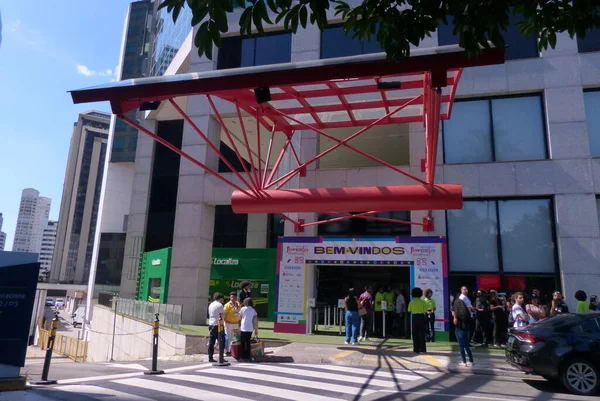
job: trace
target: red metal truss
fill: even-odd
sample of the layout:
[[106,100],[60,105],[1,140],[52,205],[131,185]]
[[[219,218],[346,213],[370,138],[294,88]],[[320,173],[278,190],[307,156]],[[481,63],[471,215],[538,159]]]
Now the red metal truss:
[[[93,88],[71,93],[75,102],[110,100],[113,110],[122,120],[216,177],[233,188],[232,207],[237,213],[277,213],[299,230],[309,226],[346,219],[358,218],[422,226],[425,231],[433,229],[432,210],[462,207],[462,186],[450,184],[435,184],[440,121],[449,117],[463,67],[503,63],[503,49],[485,49],[480,59],[465,60],[461,51],[435,51],[411,59],[404,63],[391,63],[377,56],[331,60],[321,63],[311,62],[277,66],[254,67],[243,71],[220,71],[198,74],[134,80],[129,84],[119,82],[108,88]],[[416,186],[400,186],[347,188],[283,189],[293,178],[306,172],[306,167],[342,146],[415,181]],[[168,103],[207,144],[229,168],[237,178],[236,183],[124,115],[126,111],[157,101]],[[423,122],[425,129],[424,179],[351,145],[351,141],[375,126]],[[190,95],[205,96],[214,116],[245,171],[238,172],[207,136],[176,102],[176,98]],[[310,130],[335,143],[309,160],[303,160],[293,141],[294,133],[300,130]],[[424,222],[410,222],[372,216],[376,213],[396,210],[428,210]],[[326,212],[337,217],[324,221],[305,223],[302,219],[295,220],[284,213]],[[232,103],[235,112],[234,121],[241,131],[237,137],[225,120],[232,121],[232,116],[224,117],[215,103],[216,98]],[[357,131],[341,140],[326,131],[327,129],[357,127]],[[256,123],[256,143],[248,132],[246,116],[253,117]],[[280,167],[285,157],[297,164],[294,168],[280,173]],[[261,132],[270,140],[264,159]],[[278,155],[274,144],[279,135],[285,139]],[[351,214],[346,211],[363,209],[371,212]]]

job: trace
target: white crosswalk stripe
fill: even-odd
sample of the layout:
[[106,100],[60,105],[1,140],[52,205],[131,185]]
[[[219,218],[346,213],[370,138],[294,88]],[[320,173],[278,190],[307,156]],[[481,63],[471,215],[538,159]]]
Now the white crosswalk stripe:
[[209,401],[222,401],[243,399],[253,401],[274,401],[278,400],[307,401],[356,400],[365,396],[369,396],[381,391],[389,392],[399,388],[399,384],[421,380],[427,380],[435,377],[436,373],[426,372],[414,373],[406,370],[378,369],[329,365],[315,365],[286,363],[280,364],[256,363],[258,364],[237,364],[227,367],[217,367],[207,366],[202,369],[184,370],[173,369],[165,375],[147,376],[142,375],[117,377],[90,385],[66,385],[54,387],[53,391],[62,391],[81,394],[77,401],[125,400],[129,401],[172,400],[187,399]]

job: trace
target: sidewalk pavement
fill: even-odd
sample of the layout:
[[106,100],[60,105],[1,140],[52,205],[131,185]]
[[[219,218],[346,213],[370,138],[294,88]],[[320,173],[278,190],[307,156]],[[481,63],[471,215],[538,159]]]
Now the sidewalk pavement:
[[[512,367],[506,363],[503,351],[480,348],[473,348],[474,367],[459,367],[458,363],[462,361],[458,352],[433,350],[425,354],[416,354],[409,349],[395,348],[387,349],[377,345],[362,345],[358,346],[346,345],[341,346],[326,344],[292,343],[281,347],[273,348],[266,348],[264,356],[256,359],[261,362],[280,362],[314,364],[330,364],[344,366],[378,367],[396,369],[404,369],[414,371],[432,371],[448,373],[466,373],[505,376],[523,377],[524,373]],[[163,360],[187,362],[206,360],[206,355],[183,355],[159,358]]]

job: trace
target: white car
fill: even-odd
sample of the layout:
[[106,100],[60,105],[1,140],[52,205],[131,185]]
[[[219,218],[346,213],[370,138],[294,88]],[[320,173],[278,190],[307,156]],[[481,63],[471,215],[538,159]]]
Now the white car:
[[64,308],[64,299],[62,298],[57,298],[54,304],[55,308],[60,309]]

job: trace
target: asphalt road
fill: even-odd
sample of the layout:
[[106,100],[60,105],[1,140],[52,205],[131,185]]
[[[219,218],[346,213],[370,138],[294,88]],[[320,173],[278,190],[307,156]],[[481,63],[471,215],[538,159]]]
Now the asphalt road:
[[59,379],[59,385],[35,389],[17,399],[18,394],[0,393],[0,401],[31,400],[96,401],[110,399],[117,401],[166,401],[188,399],[211,401],[240,400],[273,401],[277,400],[320,401],[346,400],[377,401],[397,400],[408,401],[474,400],[493,401],[571,401],[600,400],[600,396],[586,397],[570,395],[558,384],[527,376],[520,378],[500,376],[465,374],[450,374],[389,369],[379,369],[331,365],[283,364],[260,363],[256,364],[234,364],[229,367],[215,367],[207,363],[161,362],[158,369],[166,369],[166,375],[148,376],[143,374],[143,370],[148,368],[150,361],[138,363],[90,364],[60,363],[51,369],[50,379]]

